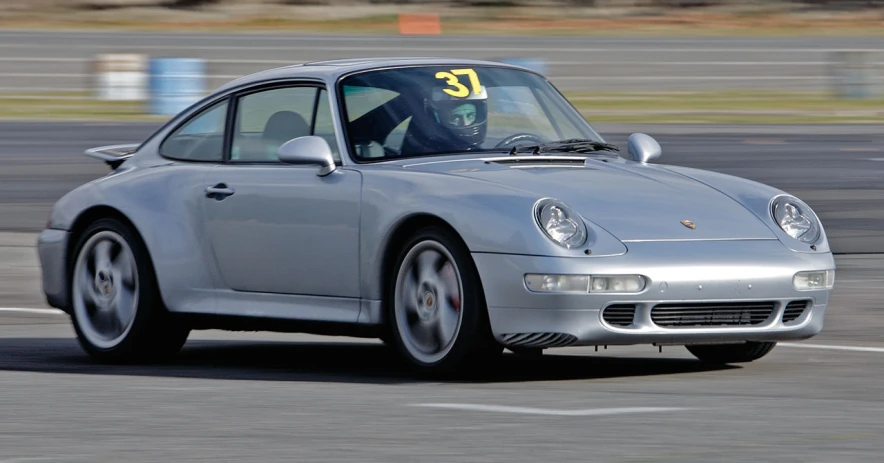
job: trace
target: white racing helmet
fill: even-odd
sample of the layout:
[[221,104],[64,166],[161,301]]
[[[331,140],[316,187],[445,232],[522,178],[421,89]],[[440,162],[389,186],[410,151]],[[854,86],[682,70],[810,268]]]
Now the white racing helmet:
[[487,91],[483,85],[479,94],[470,91],[469,95],[465,97],[455,97],[444,92],[442,87],[433,88],[430,100],[425,100],[425,105],[437,123],[438,123],[460,139],[474,146],[479,145],[484,142],[486,134],[487,114]]

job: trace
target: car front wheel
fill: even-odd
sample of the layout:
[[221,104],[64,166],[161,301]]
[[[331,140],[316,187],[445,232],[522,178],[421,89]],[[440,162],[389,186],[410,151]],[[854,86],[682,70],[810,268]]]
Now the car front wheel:
[[396,259],[395,278],[388,293],[388,313],[393,343],[419,372],[448,374],[483,364],[501,354],[503,347],[492,338],[478,273],[468,252],[452,232],[439,227],[428,227],[419,231],[404,244]]
[[702,361],[709,363],[716,363],[721,364],[750,362],[761,358],[768,354],[775,346],[777,342],[750,342],[752,341],[741,344],[700,345],[686,346],[690,353]]
[[155,360],[178,352],[186,341],[189,330],[174,322],[160,300],[156,282],[146,249],[131,227],[115,219],[101,219],[92,224],[80,237],[74,254],[75,260],[71,273],[72,318],[78,340],[85,351],[98,360],[110,363]]

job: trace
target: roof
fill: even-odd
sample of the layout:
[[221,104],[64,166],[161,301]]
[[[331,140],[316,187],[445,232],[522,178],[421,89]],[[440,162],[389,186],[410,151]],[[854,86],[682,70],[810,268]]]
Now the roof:
[[320,61],[292,65],[269,69],[241,77],[219,87],[216,92],[225,91],[232,87],[259,82],[298,77],[317,78],[327,81],[337,80],[340,76],[353,72],[381,68],[420,65],[443,65],[500,66],[531,71],[516,65],[492,61],[451,58],[423,57],[367,57],[365,58],[356,58]]

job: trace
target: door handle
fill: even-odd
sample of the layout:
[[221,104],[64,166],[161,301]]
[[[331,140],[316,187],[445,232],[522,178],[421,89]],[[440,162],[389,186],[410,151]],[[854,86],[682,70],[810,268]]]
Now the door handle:
[[205,192],[207,197],[216,199],[221,200],[229,196],[234,194],[234,190],[228,187],[225,183],[220,183],[214,186],[206,188]]

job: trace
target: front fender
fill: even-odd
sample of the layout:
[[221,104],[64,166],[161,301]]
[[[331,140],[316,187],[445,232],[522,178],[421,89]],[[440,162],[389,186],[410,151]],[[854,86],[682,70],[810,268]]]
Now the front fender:
[[398,243],[391,243],[391,239],[398,227],[410,217],[419,214],[430,214],[450,224],[465,242],[470,252],[582,258],[600,258],[621,255],[627,252],[626,246],[610,233],[591,222],[587,222],[588,240],[583,247],[567,249],[551,241],[538,227],[533,217],[533,205],[541,198],[537,194],[480,180],[453,175],[410,171],[378,170],[364,170],[361,225],[362,275],[364,275],[362,293],[369,299],[380,299],[382,292],[380,285],[385,253]]

